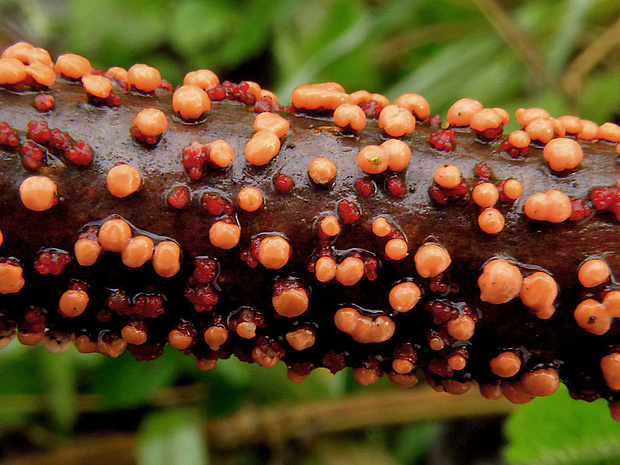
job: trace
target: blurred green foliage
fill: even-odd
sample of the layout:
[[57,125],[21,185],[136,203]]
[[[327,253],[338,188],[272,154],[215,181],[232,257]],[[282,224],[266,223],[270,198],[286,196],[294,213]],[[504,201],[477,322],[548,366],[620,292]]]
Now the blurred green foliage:
[[[157,67],[173,85],[179,84],[189,69],[212,68],[223,80],[254,80],[277,93],[284,102],[294,87],[308,82],[338,81],[350,92],[364,88],[394,98],[404,92],[417,92],[428,98],[434,113],[444,114],[450,103],[463,96],[479,99],[487,106],[501,106],[512,112],[518,107],[543,106],[556,116],[571,112],[598,122],[618,119],[620,104],[620,3],[616,0],[422,0],[406,2],[395,0],[131,0],[0,0],[0,20],[3,41],[27,40],[50,49],[55,54],[70,52],[85,55],[96,67],[127,66],[141,62]],[[159,407],[145,414],[138,430],[138,463],[208,464],[207,447],[201,424],[210,417],[232,413],[247,404],[261,405],[339,398],[360,389],[346,372],[333,376],[317,370],[301,385],[288,382],[283,365],[267,370],[230,360],[220,363],[214,372],[203,373],[194,368],[192,359],[169,349],[159,361],[137,364],[127,353],[117,359],[77,354],[74,350],[61,354],[48,354],[42,349],[24,348],[15,343],[0,354],[0,373],[6,374],[0,388],[0,433],[41,424],[59,437],[68,436],[76,429],[97,427],[84,424],[83,396],[95,395],[99,402],[89,409],[100,415],[139,410],[156,403],[162,392],[171,387],[201,383],[208,392],[201,401],[186,408]],[[568,403],[562,392],[549,399],[539,399],[509,419],[507,459],[516,464],[537,462],[549,447],[566,451],[543,463],[598,463],[596,453],[602,446],[594,439],[608,416],[584,404]],[[382,463],[420,464],[441,427],[438,423],[414,423],[391,430],[370,430],[337,444],[323,443],[297,457],[296,463],[372,463],[370,457],[381,457]],[[559,419],[575,426],[569,433],[578,436],[585,421],[596,425],[581,444],[578,462],[571,453],[577,446],[558,429]],[[269,455],[252,448],[239,452],[225,463],[267,463]],[[364,450],[365,458],[354,460],[352,450]],[[386,389],[384,379],[379,385],[363,389]]]

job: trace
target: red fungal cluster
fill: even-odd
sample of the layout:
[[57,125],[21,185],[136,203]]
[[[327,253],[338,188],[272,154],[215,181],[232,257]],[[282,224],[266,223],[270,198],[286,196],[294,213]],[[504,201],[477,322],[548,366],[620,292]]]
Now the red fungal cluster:
[[232,162],[234,156],[233,151],[229,144],[222,140],[206,144],[202,144],[198,142],[193,142],[183,149],[183,154],[182,163],[191,179],[197,180],[203,176],[205,169],[209,166],[216,168],[227,168]]
[[39,254],[34,264],[34,269],[43,275],[44,274],[61,275],[65,270],[66,265],[73,259],[67,251],[52,249],[43,251]]
[[0,145],[11,147],[17,147],[19,144],[19,136],[15,130],[7,123],[3,121],[4,122],[0,122]]
[[[83,140],[74,141],[68,133],[55,128],[50,129],[45,121],[39,121],[33,120],[28,123],[28,130],[25,136],[34,143],[52,150],[56,153],[60,154],[70,163],[79,166],[88,166],[93,160],[93,152],[91,147]],[[37,152],[34,146],[31,143],[24,152],[24,157],[29,159],[40,160],[38,168],[43,159]],[[30,161],[30,165],[34,164]]]
[[46,94],[38,94],[35,98],[33,104],[38,111],[43,113],[52,110],[55,106],[55,99],[52,95]]
[[[619,266],[620,172],[616,163],[620,126],[610,123],[600,125],[568,115],[556,118],[539,108],[519,109],[515,116],[522,128],[502,136],[509,114],[465,97],[448,110],[446,127],[421,95],[409,93],[391,102],[382,95],[361,91],[349,93],[335,82],[300,86],[291,94],[292,107],[284,110],[276,96],[252,82],[231,83],[204,69],[188,73],[176,94],[155,68],[144,64],[98,72],[86,58],[66,53],[53,62],[46,51],[21,42],[4,51],[0,64],[0,167],[8,180],[2,192],[4,209],[0,224],[0,348],[15,337],[24,344],[44,343],[51,351],[65,350],[72,341],[80,352],[99,352],[115,358],[127,349],[138,361],[160,357],[166,344],[195,357],[198,369],[209,369],[230,356],[268,368],[283,361],[292,381],[300,382],[315,368],[324,367],[334,373],[351,366],[356,381],[368,385],[385,374],[398,386],[413,386],[421,374],[435,390],[459,395],[477,383],[483,396],[520,403],[553,393],[562,378],[576,398],[604,397],[617,406],[620,370],[616,321],[620,316],[620,288],[614,276]],[[94,125],[84,109],[95,104],[103,125]],[[76,96],[82,105],[68,110],[65,96]],[[14,122],[17,111],[26,114],[26,127]]]
[[620,188],[616,187],[611,188],[605,187],[595,187],[590,194],[590,199],[594,207],[598,210],[603,210],[608,211],[615,215],[616,219],[620,222]]
[[429,135],[429,144],[433,147],[439,150],[450,152],[453,150],[453,146],[452,142],[455,137],[455,132],[452,130],[440,130],[435,132],[434,132]]

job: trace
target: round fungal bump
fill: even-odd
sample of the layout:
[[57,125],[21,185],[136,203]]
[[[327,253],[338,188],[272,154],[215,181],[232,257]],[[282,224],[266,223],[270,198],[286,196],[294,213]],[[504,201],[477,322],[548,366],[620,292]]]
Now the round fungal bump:
[[310,163],[308,169],[308,173],[313,182],[320,185],[324,185],[333,182],[336,176],[337,170],[335,163],[330,159],[323,157],[316,157]]
[[96,261],[102,250],[101,245],[96,241],[89,239],[82,238],[77,240],[74,249],[74,254],[78,263],[82,266],[92,266]]
[[478,225],[482,231],[488,234],[497,234],[503,230],[505,223],[504,217],[500,211],[495,208],[487,208],[482,211],[478,217]]
[[384,237],[388,235],[392,230],[392,228],[388,221],[383,217],[377,217],[373,222],[372,226],[372,230],[375,235],[379,237]]
[[333,116],[335,124],[342,128],[349,127],[355,131],[359,131],[365,128],[366,124],[366,116],[362,108],[356,105],[348,103],[340,104],[335,110]]
[[179,245],[172,241],[162,241],[155,248],[152,259],[153,267],[156,273],[161,276],[168,278],[173,276],[180,270],[181,262],[181,251]]
[[203,336],[206,343],[210,348],[211,350],[216,351],[228,340],[228,332],[225,327],[217,326],[211,326],[206,329]]
[[6,263],[0,263],[0,294],[11,294],[19,292],[25,284],[25,281],[22,275],[23,273],[22,267],[16,264]]
[[16,59],[10,58],[2,58],[0,61],[0,85],[14,85],[23,82],[28,73],[23,63]]
[[470,339],[474,335],[475,327],[475,323],[472,317],[468,315],[460,315],[455,319],[448,321],[446,329],[451,337],[459,341],[465,341]]
[[605,356],[601,358],[600,365],[605,381],[607,385],[611,391],[620,391],[620,353],[615,352]]
[[596,335],[603,335],[609,330],[611,323],[611,318],[604,304],[590,298],[583,301],[577,306],[574,312],[574,316],[575,320],[580,327],[589,332]]
[[225,168],[229,167],[232,163],[234,159],[234,152],[232,147],[227,141],[220,139],[210,142],[209,145],[209,158],[210,162],[214,164],[220,168]]
[[526,200],[523,208],[526,216],[534,220],[543,221],[547,221],[553,223],[560,223],[567,220],[570,216],[572,212],[572,207],[569,196],[557,190],[551,190],[546,192],[534,194]]
[[517,180],[513,178],[510,178],[505,181],[503,188],[503,192],[506,197],[511,200],[516,200],[522,195],[523,191],[523,185]]
[[607,122],[598,127],[598,138],[609,142],[616,143],[620,142],[620,127],[618,124]]
[[174,329],[168,333],[168,341],[172,347],[178,350],[184,350],[190,347],[193,343],[194,339],[191,335],[177,329]]
[[610,271],[609,267],[605,261],[600,259],[591,259],[584,262],[579,268],[578,275],[578,279],[581,284],[582,285],[587,288],[592,288],[600,285],[608,281],[610,277]]
[[134,119],[133,124],[145,137],[159,137],[167,128],[168,124],[166,116],[161,110],[154,108],[146,108],[139,112]]
[[318,259],[315,264],[315,275],[318,281],[323,282],[328,282],[336,277],[337,265],[334,259],[330,257],[325,256]]
[[40,212],[48,210],[58,203],[57,192],[57,186],[52,180],[44,176],[30,176],[23,181],[20,186],[20,197],[23,204],[27,209]]
[[211,227],[209,231],[209,238],[212,245],[225,250],[231,249],[238,245],[242,231],[238,225],[221,220],[217,220]]
[[138,169],[130,165],[122,163],[115,166],[109,171],[106,178],[107,188],[112,195],[119,198],[124,198],[136,192],[143,184],[142,177]]
[[558,172],[575,168],[583,161],[583,151],[578,142],[573,139],[565,138],[557,138],[548,142],[543,149],[543,156],[548,163],[551,169]]
[[598,138],[599,127],[594,121],[586,120],[582,119],[581,122],[582,126],[582,130],[577,135],[578,139],[585,140],[593,140]]
[[106,221],[100,228],[98,235],[98,242],[104,250],[114,252],[121,252],[129,243],[132,236],[132,232],[131,228],[127,222],[119,218],[115,218]]
[[490,370],[496,375],[503,378],[508,378],[516,375],[519,371],[522,363],[520,357],[511,351],[506,351],[499,354],[490,361]]
[[210,100],[206,92],[198,86],[192,85],[184,85],[175,90],[172,100],[173,109],[181,115],[181,117],[187,120],[194,120],[200,118],[204,113],[211,108]]
[[238,193],[237,198],[237,202],[240,208],[248,212],[253,212],[259,209],[263,204],[263,196],[261,192],[257,188],[253,187],[245,187]]
[[128,267],[135,268],[142,266],[152,258],[154,251],[154,243],[148,236],[135,236],[130,239],[126,247],[121,252],[122,263]]
[[575,116],[568,115],[564,115],[557,118],[557,119],[563,127],[566,133],[575,135],[581,133],[583,129],[583,125],[581,119]]
[[419,248],[414,257],[416,269],[419,275],[424,278],[431,278],[437,276],[448,268],[451,263],[451,258],[449,253],[442,246],[435,244],[428,244]]
[[332,237],[336,236],[340,233],[341,229],[337,217],[333,215],[326,215],[321,221],[319,226],[321,231],[324,235],[328,237]]
[[26,67],[26,71],[29,76],[35,81],[42,86],[49,87],[55,82],[56,76],[53,69],[42,63],[38,62],[33,62]]
[[135,64],[128,70],[127,75],[128,82],[137,89],[143,92],[151,92],[160,87],[161,85],[161,76],[158,70],[145,64]]
[[259,245],[257,257],[259,262],[268,269],[279,269],[283,267],[287,264],[291,254],[291,248],[289,242],[281,236],[270,236],[262,239]]
[[481,292],[480,297],[482,301],[494,304],[502,304],[508,302],[519,295],[522,286],[523,278],[519,268],[504,259],[493,259],[484,266],[483,272],[479,278],[478,283]]
[[550,119],[551,115],[545,110],[541,108],[535,107],[529,108],[521,108],[517,109],[515,113],[517,121],[520,125],[525,127],[529,124],[535,119]]
[[484,108],[471,116],[470,120],[470,124],[471,128],[478,132],[482,132],[486,131],[490,129],[496,129],[501,127],[504,125],[503,118],[498,112],[493,109],[489,108]]
[[386,170],[389,165],[389,160],[388,155],[380,146],[374,145],[370,145],[362,148],[359,152],[357,158],[357,163],[361,170],[369,174],[378,174]]
[[465,98],[461,98],[451,105],[447,113],[447,120],[450,126],[460,127],[469,126],[472,116],[483,109],[482,103],[476,100]]
[[385,246],[385,254],[388,259],[393,260],[401,260],[405,258],[408,254],[408,246],[407,242],[403,239],[395,238],[388,241]]
[[129,324],[124,326],[121,330],[121,336],[128,344],[137,345],[141,345],[145,343],[148,337],[146,331],[140,329],[133,325]]
[[316,341],[315,335],[313,331],[307,328],[299,328],[299,329],[286,333],[285,338],[289,345],[294,349],[298,351],[302,351],[313,346]]
[[513,130],[508,136],[508,142],[514,147],[521,149],[525,148],[529,146],[531,142],[529,135],[523,130]]
[[430,115],[430,106],[427,100],[421,95],[413,93],[406,93],[408,94],[403,94],[396,98],[394,105],[406,109],[412,113],[418,121],[426,120]]
[[410,148],[404,141],[397,139],[389,139],[380,145],[381,148],[387,156],[388,160],[388,167],[391,171],[398,172],[406,169],[411,159],[412,153]]
[[523,387],[533,395],[541,397],[550,395],[558,389],[560,382],[559,375],[557,369],[549,367],[550,368],[541,368],[522,374],[521,381]]
[[472,192],[472,198],[477,205],[484,208],[493,207],[497,202],[499,198],[499,192],[497,188],[493,183],[489,182],[482,182],[475,186]]
[[215,88],[219,83],[219,79],[215,73],[210,70],[206,69],[198,69],[200,70],[193,71],[186,74],[183,81],[184,85],[193,85],[198,87],[205,91]]
[[356,341],[362,343],[377,343],[384,342],[391,338],[395,330],[395,324],[388,316],[380,315],[373,319],[367,316],[362,316],[355,308],[340,308],[334,316],[334,323],[339,330],[348,334]]
[[335,279],[341,284],[345,286],[352,286],[358,283],[364,275],[364,262],[359,258],[351,256],[347,256],[344,260],[337,265]]
[[414,131],[416,122],[414,117],[410,111],[395,105],[389,105],[384,107],[379,116],[379,125],[390,137],[400,137]]
[[451,164],[443,164],[437,168],[434,174],[434,179],[437,184],[441,187],[448,189],[453,189],[459,186],[461,182],[461,173],[460,169],[456,166]]
[[255,133],[245,146],[245,154],[247,162],[256,166],[263,166],[270,162],[279,152],[281,145],[279,137],[271,130],[262,129]]
[[554,123],[551,119],[535,118],[525,126],[524,130],[527,133],[531,140],[536,140],[543,144],[547,144],[550,141],[556,136]]
[[272,297],[272,304],[277,313],[281,316],[290,318],[299,316],[308,309],[309,302],[309,298],[307,290],[300,286],[285,289]]
[[339,84],[332,82],[325,83],[301,85],[294,89],[291,95],[291,102],[294,107],[307,110],[334,110],[343,103],[350,103],[351,98],[349,94],[345,93],[344,88]]
[[556,282],[550,274],[541,271],[537,271],[523,278],[522,287],[519,296],[524,305],[528,307],[541,319],[549,319],[555,312],[555,308],[554,303],[558,293],[558,287]]
[[283,138],[287,133],[290,128],[290,122],[278,114],[270,112],[264,112],[257,115],[254,121],[253,127],[256,132],[263,130],[268,130],[274,132],[278,138]]
[[65,54],[58,56],[54,68],[56,73],[71,79],[79,79],[86,75],[91,73],[92,69],[89,60],[79,55],[73,54]]
[[81,315],[85,310],[89,301],[89,296],[84,290],[76,289],[64,291],[60,299],[58,310],[64,316],[72,318]]
[[110,79],[104,76],[88,74],[82,77],[82,83],[87,93],[91,95],[102,99],[106,99],[112,92],[112,85]]
[[400,313],[404,313],[413,309],[418,302],[421,296],[421,290],[414,282],[403,282],[396,285],[390,290],[388,298],[391,308]]

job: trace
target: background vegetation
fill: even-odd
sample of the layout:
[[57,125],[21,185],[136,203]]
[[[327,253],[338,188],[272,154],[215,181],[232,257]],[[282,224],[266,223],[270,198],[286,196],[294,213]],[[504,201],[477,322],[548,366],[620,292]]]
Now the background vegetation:
[[[404,393],[383,382],[361,390],[346,372],[333,376],[318,370],[299,386],[287,381],[283,365],[267,370],[229,360],[207,373],[196,371],[191,360],[170,349],[157,361],[137,364],[126,354],[115,360],[71,351],[56,355],[14,343],[0,353],[0,461],[13,464],[64,463],[167,464],[348,464],[519,463],[577,464],[616,463],[620,460],[620,427],[611,422],[604,401],[592,405],[569,401],[564,389],[547,399],[538,399],[503,419],[512,408],[504,403],[480,402],[475,395],[456,400],[438,395],[428,396],[424,386]],[[463,96],[479,99],[487,106],[501,106],[512,112],[520,106],[543,106],[556,116],[570,112],[595,121],[618,120],[620,105],[620,3],[616,0],[416,0],[230,0],[133,0],[0,0],[1,45],[24,39],[51,50],[53,56],[66,52],[82,53],[97,67],[126,66],[141,62],[156,66],[173,85],[180,83],[186,71],[202,67],[214,70],[223,80],[254,80],[275,91],[284,101],[297,84],[330,80],[341,82],[348,91],[364,89],[394,97],[406,91],[426,95],[434,112],[444,115],[450,103]]]

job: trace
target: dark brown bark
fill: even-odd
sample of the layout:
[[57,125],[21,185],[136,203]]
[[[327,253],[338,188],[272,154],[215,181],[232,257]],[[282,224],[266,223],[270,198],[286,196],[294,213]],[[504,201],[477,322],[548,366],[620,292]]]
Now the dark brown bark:
[[[591,189],[598,186],[615,186],[620,172],[611,144],[583,142],[584,162],[567,176],[550,172],[540,149],[532,148],[529,155],[514,160],[500,149],[501,140],[482,142],[469,130],[458,130],[453,153],[429,148],[428,135],[438,129],[419,123],[414,133],[402,138],[414,152],[407,170],[396,175],[407,186],[407,193],[397,198],[386,192],[387,175],[375,175],[376,194],[364,199],[354,188],[355,179],[365,177],[356,164],[357,153],[363,146],[382,143],[386,137],[373,120],[360,134],[345,134],[327,117],[282,113],[292,124],[277,157],[263,168],[245,163],[244,146],[253,134],[253,108],[233,102],[214,102],[204,121],[188,125],[172,112],[170,91],[158,90],[154,96],[123,94],[120,108],[96,107],[87,102],[82,85],[58,82],[52,86],[57,108],[43,115],[32,107],[33,94],[0,91],[0,119],[10,123],[24,142],[29,120],[40,120],[69,133],[74,140],[84,140],[94,149],[94,161],[85,168],[70,165],[51,150],[47,164],[37,172],[57,183],[60,203],[45,212],[31,212],[20,203],[19,184],[31,174],[22,166],[19,148],[0,148],[0,229],[5,236],[0,252],[6,258],[17,258],[24,268],[25,287],[17,294],[0,295],[3,323],[10,329],[33,304],[45,310],[47,327],[63,332],[88,335],[94,340],[106,333],[117,335],[129,318],[114,314],[107,323],[95,317],[112,290],[121,289],[130,297],[143,292],[164,296],[166,314],[148,323],[149,345],[165,344],[168,333],[183,318],[204,330],[215,313],[226,323],[240,307],[250,307],[263,316],[265,323],[257,332],[267,346],[280,345],[285,363],[323,365],[324,356],[330,352],[342,355],[348,365],[390,371],[394,348],[410,342],[418,352],[418,365],[427,371],[434,359],[444,363],[454,351],[464,347],[469,356],[466,369],[434,376],[436,383],[450,377],[462,382],[498,383],[487,367],[490,359],[503,349],[517,349],[525,360],[521,373],[542,365],[554,365],[576,396],[613,396],[601,376],[599,361],[619,340],[615,326],[603,336],[593,336],[576,325],[572,314],[578,302],[591,295],[597,298],[617,285],[613,281],[588,293],[577,281],[578,264],[593,256],[604,258],[612,270],[620,270],[620,235],[617,221],[610,213],[596,211],[583,221],[554,224],[534,222],[523,214],[523,204],[531,194],[557,189],[588,204]],[[32,266],[42,248],[53,248],[71,252],[83,226],[111,216],[118,215],[140,230],[176,241],[183,251],[182,269],[172,278],[160,278],[149,263],[136,270],[123,266],[117,253],[105,252],[92,267],[82,267],[73,259],[60,276],[40,275]],[[518,201],[498,205],[507,220],[504,230],[496,235],[485,234],[477,225],[478,208],[468,196],[462,201],[439,206],[429,195],[435,169],[446,162],[459,166],[471,189],[475,182],[474,168],[483,161],[493,170],[493,183],[513,177],[524,184],[524,194]],[[523,271],[543,269],[553,276],[560,288],[555,316],[548,320],[537,319],[518,299],[498,306],[480,301],[477,281],[484,263],[498,256],[517,262]],[[363,216],[352,225],[343,225],[342,233],[330,245],[337,258],[353,250],[379,261],[378,277],[347,288],[334,281],[320,284],[308,269],[320,249],[316,223],[324,214],[338,214],[338,203],[345,198],[358,206]],[[264,196],[265,206],[253,214],[234,208],[242,232],[240,244],[228,252],[211,246],[207,232],[215,219],[200,208],[199,199],[205,191],[221,195],[235,205],[236,194],[245,186],[259,187]],[[479,319],[474,336],[465,342],[453,341],[441,352],[428,349],[428,332],[437,328],[424,304],[437,301],[458,309],[465,303]],[[334,327],[333,316],[338,308],[350,305],[392,316],[397,332],[388,342],[362,345]],[[228,170],[211,169],[199,180],[190,180],[182,164],[182,149],[194,141],[205,143],[223,138],[234,148],[235,160]],[[197,256],[207,256],[219,262],[219,301],[212,312],[197,313],[184,295]],[[239,257],[253,239],[265,233],[282,235],[288,239],[294,252],[283,269],[251,268]],[[438,242],[449,252],[453,263],[441,277],[448,290],[440,293],[416,273],[413,257],[417,248],[430,241]],[[274,280],[296,278],[310,291],[310,308],[298,318],[282,318],[276,314],[271,303]],[[138,111],[148,107],[158,107],[168,115],[169,127],[158,144],[152,147],[136,142],[128,132]],[[105,174],[118,162],[130,163],[142,173],[144,184],[138,192],[120,200],[106,190]],[[389,217],[409,242],[409,256],[398,262],[384,258],[385,240],[371,233],[372,220],[379,215]],[[73,279],[88,284],[92,296],[86,314],[71,320],[57,314],[58,300]],[[386,298],[392,285],[402,279],[413,279],[423,290],[423,300],[408,314],[394,314]],[[231,335],[222,352],[211,354],[199,333],[192,350],[200,358],[221,358],[233,353],[247,360],[258,342]],[[336,181],[328,187],[314,185],[306,174],[310,160],[320,155],[332,159],[338,168]],[[299,353],[288,346],[283,335],[301,323],[316,327],[317,344]],[[193,196],[189,207],[180,211],[167,205],[166,194],[180,184],[188,186]],[[273,187],[274,178],[282,172],[292,178],[296,186],[289,194],[280,194]]]

